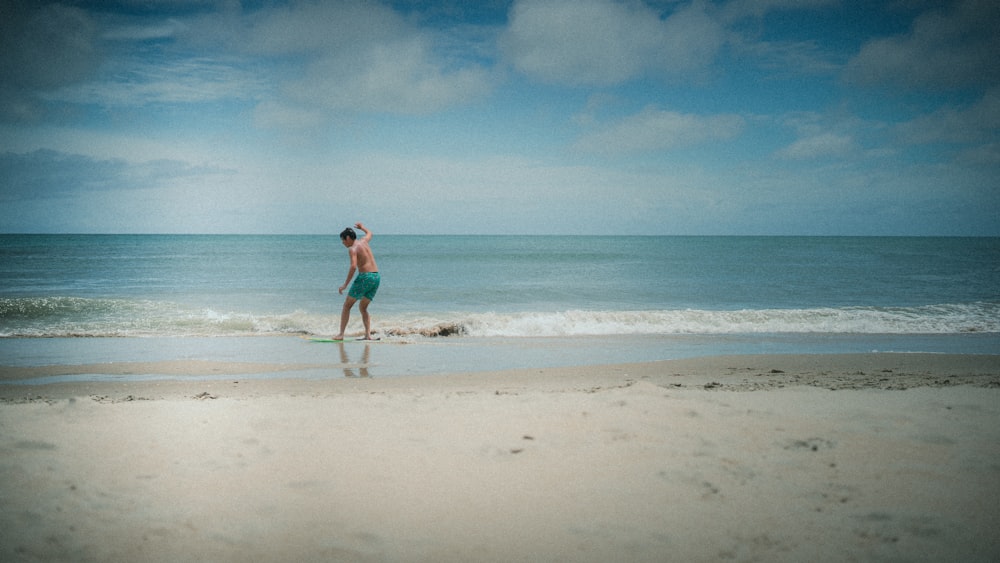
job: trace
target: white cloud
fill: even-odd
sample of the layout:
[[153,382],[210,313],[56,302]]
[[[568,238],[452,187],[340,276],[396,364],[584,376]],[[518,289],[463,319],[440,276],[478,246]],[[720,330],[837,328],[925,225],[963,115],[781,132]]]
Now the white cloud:
[[0,166],[4,179],[0,189],[0,200],[27,200],[40,199],[99,191],[133,190],[157,187],[176,180],[231,173],[222,169],[203,166],[193,166],[187,163],[172,160],[160,159],[131,163],[121,159],[100,160],[77,154],[70,154],[49,150],[38,150],[26,154],[0,153]]
[[997,133],[1000,129],[1000,88],[994,88],[985,94],[979,101],[966,108],[958,108],[951,106],[942,107],[933,113],[921,116],[899,125],[895,130],[902,141],[911,144],[918,144],[938,142],[965,143],[974,143],[997,140]]
[[656,12],[643,4],[614,2],[610,0],[560,0],[550,1],[520,0],[511,10],[509,28],[502,39],[504,51],[516,69],[540,81],[576,85],[613,85],[635,78],[649,71],[682,72],[700,68],[711,62],[724,40],[722,28],[707,16],[701,4],[697,3],[679,10],[663,21]]
[[324,123],[324,116],[322,112],[316,109],[299,105],[292,105],[274,101],[265,101],[256,106],[253,114],[254,122],[257,127],[268,129],[308,129]]
[[962,0],[954,5],[953,9],[931,11],[917,18],[909,33],[875,40],[867,43],[848,65],[845,75],[852,81],[867,85],[899,86],[916,89],[948,89],[987,84],[996,84],[1000,77],[1000,67],[997,63],[997,53],[1000,46],[997,31],[1000,27],[1000,3],[993,0]]
[[832,133],[824,133],[799,139],[776,153],[777,157],[786,159],[803,160],[845,155],[854,150],[855,146],[853,139],[848,135]]
[[449,158],[405,158],[386,153],[364,155],[337,165],[329,173],[343,189],[363,189],[366,197],[351,203],[352,212],[374,217],[398,232],[457,233],[553,233],[662,232],[664,216],[697,216],[697,209],[720,196],[704,186],[712,181],[694,166],[674,166],[668,175],[646,171],[554,163],[549,160],[509,155],[467,159]]
[[461,51],[452,45],[439,49],[440,37],[436,32],[420,28],[391,9],[374,2],[344,1],[340,2],[307,2],[260,10],[246,17],[227,13],[214,14],[191,26],[190,42],[221,45],[231,52],[252,56],[267,62],[261,69],[285,99],[269,99],[261,113],[275,117],[275,107],[312,106],[328,110],[352,112],[382,112],[400,114],[425,114],[478,98],[491,90],[493,81],[490,71],[473,61],[456,58]]
[[648,108],[642,112],[629,117],[605,129],[582,136],[574,146],[579,151],[610,154],[674,149],[695,145],[711,141],[722,141],[732,139],[739,135],[743,129],[745,123],[742,117],[732,114],[705,116],[685,114]]
[[155,60],[151,61],[138,57],[126,57],[109,64],[105,74],[115,76],[114,80],[104,79],[67,87],[46,95],[45,99],[87,104],[97,104],[109,107],[119,107],[126,106],[139,107],[149,104],[180,104],[212,102],[222,100],[248,100],[258,98],[267,88],[266,84],[252,72],[242,69],[240,61],[230,58],[208,57],[191,57],[165,61]]
[[[397,38],[411,35],[417,32],[416,28],[391,9],[378,3],[357,0],[329,2],[296,2],[289,5],[260,10],[238,21],[239,25],[227,25],[232,32],[228,37],[231,49],[263,55],[313,54],[330,54],[337,51],[363,51],[369,46],[390,42]],[[216,18],[210,18],[199,32],[204,41],[212,41],[212,27],[216,26]],[[233,21],[233,15],[223,13],[218,16],[225,21]]]
[[102,34],[103,39],[114,41],[141,41],[173,38],[185,28],[179,20],[172,18],[166,21],[157,23],[152,25],[141,25],[137,24],[113,26]]
[[411,114],[429,113],[456,104],[465,103],[484,95],[492,86],[489,71],[475,66],[447,70],[443,63],[435,59],[428,41],[418,35],[392,42],[372,45],[364,49],[345,53],[327,53],[309,65],[304,78],[287,84],[284,90],[296,102],[313,104],[333,110]]
[[777,73],[833,74],[842,70],[842,63],[838,61],[836,55],[825,49],[816,41],[752,41],[742,38],[734,37],[731,43],[737,51],[748,56],[768,72]]
[[694,2],[690,6],[678,10],[663,22],[663,41],[658,47],[658,51],[650,54],[656,68],[671,73],[687,72],[699,70],[713,62],[714,58],[726,39],[726,35],[721,25],[708,15],[702,2]]
[[183,130],[175,134],[150,134],[145,130],[127,132],[65,127],[35,127],[28,129],[9,127],[0,127],[0,150],[17,153],[24,153],[42,150],[48,150],[100,160],[122,160],[132,164],[137,164],[155,159],[171,160],[188,163],[193,166],[209,166],[227,169],[246,168],[248,164],[260,162],[262,156],[274,153],[274,146],[267,145],[245,157],[247,146],[236,143],[220,143],[217,138],[203,135],[197,130]]
[[[117,52],[103,67],[99,80],[65,87],[45,94],[49,101],[139,107],[148,104],[187,104],[228,100],[257,101],[256,124],[288,129],[297,126],[315,127],[317,110],[339,112],[381,112],[401,114],[425,114],[476,99],[491,91],[494,81],[491,71],[470,60],[461,59],[463,51],[451,43],[439,49],[443,34],[423,29],[387,7],[374,2],[346,1],[338,2],[304,2],[252,11],[224,10],[186,19],[175,17],[160,22],[143,19],[110,25],[103,36]],[[148,39],[174,38],[171,42],[148,44]],[[470,42],[483,37],[463,34]],[[55,82],[56,87],[72,81]]]
[[959,153],[956,158],[957,162],[972,166],[980,165],[994,167],[1000,167],[1000,142],[995,143],[990,143],[972,147],[964,150]]
[[[794,160],[807,160],[844,156],[859,150],[858,138],[877,134],[884,126],[877,122],[868,122],[842,115],[837,117],[815,112],[792,112],[778,118],[776,122],[795,131],[797,140],[774,153],[775,158]],[[877,156],[878,151],[869,151],[869,156]]]

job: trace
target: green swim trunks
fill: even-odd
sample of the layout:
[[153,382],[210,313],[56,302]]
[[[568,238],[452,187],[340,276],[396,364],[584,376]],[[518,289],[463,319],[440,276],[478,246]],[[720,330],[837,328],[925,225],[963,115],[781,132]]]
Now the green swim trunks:
[[379,272],[365,272],[357,275],[349,291],[349,296],[357,300],[365,298],[369,300],[373,300],[376,294],[380,284],[380,276]]

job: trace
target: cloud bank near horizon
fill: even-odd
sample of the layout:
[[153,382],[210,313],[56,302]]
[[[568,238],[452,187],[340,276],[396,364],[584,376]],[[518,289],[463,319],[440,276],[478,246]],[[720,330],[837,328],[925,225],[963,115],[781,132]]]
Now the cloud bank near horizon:
[[360,218],[388,233],[599,233],[690,234],[1000,234],[1000,63],[996,63],[1000,5],[985,0],[958,0],[941,3],[844,3],[833,0],[628,1],[584,0],[333,2],[296,1],[259,3],[155,2],[2,3],[0,36],[0,232],[334,232]]

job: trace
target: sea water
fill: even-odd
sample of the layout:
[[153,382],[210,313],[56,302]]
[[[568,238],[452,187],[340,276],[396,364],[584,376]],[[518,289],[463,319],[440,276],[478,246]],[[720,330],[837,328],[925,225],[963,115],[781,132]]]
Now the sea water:
[[[767,352],[915,351],[1000,354],[1000,238],[903,237],[764,237],[472,236],[377,235],[371,243],[382,274],[382,285],[372,306],[373,326],[386,343],[405,342],[414,346],[383,353],[399,372],[664,359],[695,355]],[[0,252],[0,363],[11,365],[98,360],[140,347],[136,339],[155,339],[180,357],[228,357],[287,361],[288,337],[274,343],[261,338],[336,334],[343,297],[336,292],[348,273],[348,254],[337,236],[61,235],[1,235]],[[356,307],[348,332],[362,330]]]

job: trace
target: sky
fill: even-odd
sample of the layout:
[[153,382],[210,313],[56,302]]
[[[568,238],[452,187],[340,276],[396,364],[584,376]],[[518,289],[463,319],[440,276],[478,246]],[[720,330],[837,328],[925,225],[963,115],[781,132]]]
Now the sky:
[[117,0],[48,2],[0,0],[0,233],[155,233],[334,234],[358,221],[386,234],[795,235],[1000,235],[1000,3],[995,0],[413,0],[359,1]]

